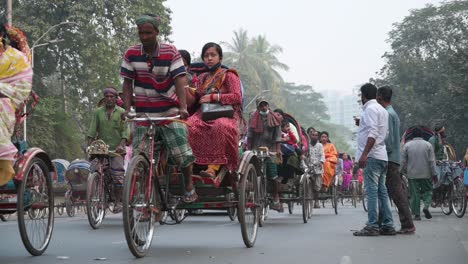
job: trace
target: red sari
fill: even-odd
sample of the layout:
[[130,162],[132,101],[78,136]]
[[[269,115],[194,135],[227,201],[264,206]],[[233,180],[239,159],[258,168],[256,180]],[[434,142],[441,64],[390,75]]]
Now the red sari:
[[[219,118],[215,120],[205,122],[202,119],[201,107],[188,119],[190,125],[188,138],[195,157],[195,164],[208,165],[216,164],[225,165],[229,171],[237,170],[238,162],[238,153],[239,131],[238,126],[241,115],[241,106],[242,100],[240,80],[236,73],[232,71],[226,71],[223,80],[218,81],[219,85],[215,85],[212,89],[220,92],[220,103],[226,105],[232,105],[234,109],[234,118]],[[197,102],[206,92],[207,83],[213,81],[213,79],[210,73],[204,73],[199,76],[199,84],[196,91]],[[221,70],[214,73],[219,75]],[[217,94],[213,97],[217,98]]]

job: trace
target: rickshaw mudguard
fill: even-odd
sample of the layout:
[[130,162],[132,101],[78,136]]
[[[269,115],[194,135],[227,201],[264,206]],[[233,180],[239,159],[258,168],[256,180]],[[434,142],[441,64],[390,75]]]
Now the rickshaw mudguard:
[[258,158],[254,152],[249,150],[244,152],[241,158],[237,172],[237,175],[244,175],[247,171],[248,166],[250,163],[254,164],[255,167],[257,172],[259,172],[261,168],[260,167],[260,163],[258,159]]
[[30,148],[22,155],[17,159],[14,165],[14,167],[16,174],[14,179],[21,182],[26,172],[26,168],[29,163],[35,157],[39,158],[40,159],[45,163],[49,170],[50,174],[52,180],[55,181],[57,180],[57,174],[54,167],[52,162],[48,155],[42,149],[38,148]]

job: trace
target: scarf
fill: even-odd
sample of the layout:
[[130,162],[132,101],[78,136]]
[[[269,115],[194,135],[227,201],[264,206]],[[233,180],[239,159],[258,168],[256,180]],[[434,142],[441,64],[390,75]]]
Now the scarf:
[[[263,123],[261,116],[259,112],[260,111],[256,111],[253,116],[250,122],[250,127],[252,127],[253,128],[255,133],[263,133],[264,130]],[[281,125],[281,121],[283,120],[282,116],[274,112],[270,111],[267,116],[267,127],[276,127]]]
[[238,77],[238,74],[236,70],[232,69],[226,69],[222,67],[217,67],[217,69],[212,76],[207,78],[204,82],[201,87],[201,90],[205,92],[206,94],[222,92],[220,90],[222,85],[223,85],[226,75],[227,71],[236,74]]

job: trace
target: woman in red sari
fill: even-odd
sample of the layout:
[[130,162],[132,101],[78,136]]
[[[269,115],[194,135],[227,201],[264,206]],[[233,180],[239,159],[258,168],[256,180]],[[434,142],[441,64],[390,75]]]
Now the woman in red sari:
[[[242,100],[240,80],[236,71],[222,68],[221,63],[223,55],[220,45],[213,43],[206,43],[202,50],[202,58],[209,71],[199,76],[199,84],[196,90],[195,95],[198,102],[198,110],[188,120],[190,125],[189,130],[189,141],[196,159],[194,163],[202,165],[208,165],[208,169],[200,173],[202,176],[215,177],[217,172],[223,164],[229,172],[237,169],[238,161],[238,152],[239,132],[238,125],[241,118],[241,106]],[[201,108],[199,106],[204,103],[218,103],[224,105],[232,105],[234,109],[234,114],[233,118],[223,117],[209,121],[203,121]]]

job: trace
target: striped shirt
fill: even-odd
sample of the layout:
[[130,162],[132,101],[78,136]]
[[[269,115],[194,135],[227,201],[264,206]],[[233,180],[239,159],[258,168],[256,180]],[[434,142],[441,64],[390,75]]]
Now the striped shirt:
[[145,53],[142,44],[138,44],[129,48],[125,53],[121,68],[120,75],[126,78],[134,81],[135,107],[137,113],[146,113],[153,117],[170,116],[177,114],[179,103],[175,88],[175,81],[176,77],[186,74],[186,70],[179,52],[174,46],[158,42],[156,49],[152,56]]

